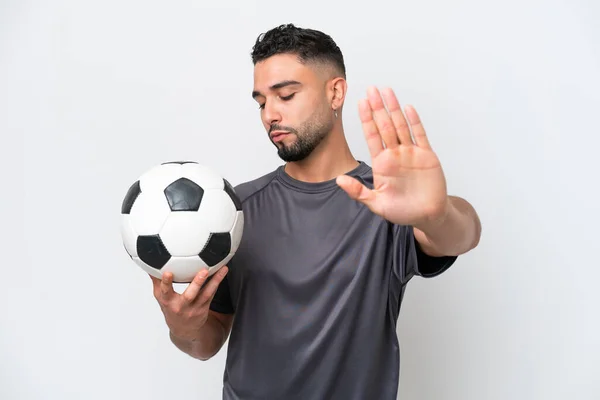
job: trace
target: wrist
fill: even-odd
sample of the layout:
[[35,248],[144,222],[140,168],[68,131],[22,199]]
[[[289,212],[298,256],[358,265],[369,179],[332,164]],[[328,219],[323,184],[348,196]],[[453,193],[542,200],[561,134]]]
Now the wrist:
[[464,253],[475,247],[478,243],[481,229],[479,219],[471,205],[464,200],[458,197],[449,196],[444,211],[430,221],[415,228],[420,230],[429,246],[436,253],[448,255],[459,255]]
[[436,231],[446,223],[449,219],[451,215],[453,210],[453,206],[450,197],[446,195],[446,198],[442,206],[437,209],[426,217],[423,221],[413,226],[418,229],[427,235],[428,235]]

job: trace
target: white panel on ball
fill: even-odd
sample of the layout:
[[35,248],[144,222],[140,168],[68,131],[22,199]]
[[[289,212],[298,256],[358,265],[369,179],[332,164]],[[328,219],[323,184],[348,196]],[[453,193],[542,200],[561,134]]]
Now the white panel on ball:
[[189,257],[172,257],[161,270],[161,273],[169,272],[173,273],[173,278],[174,282],[191,282],[196,274],[203,269],[207,269],[209,267],[197,256],[193,256]]
[[240,244],[243,232],[244,222],[244,215],[242,211],[237,211],[236,219],[230,233],[231,235],[231,252],[234,253],[236,252]]
[[156,234],[160,231],[171,211],[168,203],[161,191],[143,191],[136,200],[132,207],[130,215],[131,219],[131,225],[138,235],[149,235]]
[[166,248],[172,256],[197,256],[201,252],[209,238],[211,232],[202,215],[198,212],[172,212],[167,218],[165,223],[160,232],[160,237]]
[[162,164],[152,168],[139,177],[142,192],[147,192],[162,191],[171,183],[181,177],[181,164]]
[[200,216],[203,225],[207,227],[209,231],[213,233],[220,232],[229,232],[234,224],[237,213],[236,212],[235,205],[227,193],[223,190],[218,190],[214,189],[205,191],[202,200],[198,213]]
[[136,242],[138,234],[133,228],[131,222],[131,215],[122,215],[121,232],[123,243],[126,250],[128,254],[132,257],[137,257]]
[[215,189],[224,190],[224,182],[222,177],[215,171],[209,167],[193,163],[189,163],[181,165],[180,175],[193,181],[203,188],[203,190]]

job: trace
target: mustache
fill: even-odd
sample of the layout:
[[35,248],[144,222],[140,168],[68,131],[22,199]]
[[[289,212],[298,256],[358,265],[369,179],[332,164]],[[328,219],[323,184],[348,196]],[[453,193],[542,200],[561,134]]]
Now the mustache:
[[292,133],[297,134],[297,131],[294,129],[290,127],[287,127],[276,124],[274,124],[270,126],[268,133],[270,134],[274,131],[284,131]]

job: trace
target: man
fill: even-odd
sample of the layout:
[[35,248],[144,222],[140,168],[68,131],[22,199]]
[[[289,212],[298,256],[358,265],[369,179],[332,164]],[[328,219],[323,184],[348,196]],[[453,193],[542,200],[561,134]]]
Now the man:
[[284,24],[258,37],[252,53],[254,68],[253,97],[258,104],[265,129],[285,164],[264,176],[235,187],[243,203],[245,226],[243,238],[235,258],[208,280],[203,270],[180,296],[172,290],[172,275],[165,274],[162,281],[153,278],[156,297],[165,315],[173,343],[184,352],[203,361],[215,355],[230,337],[223,389],[224,399],[296,399],[309,400],[396,399],[399,376],[399,347],[395,328],[406,285],[413,276],[433,277],[450,268],[458,256],[474,248],[479,240],[481,225],[474,209],[463,199],[447,195],[444,173],[414,108],[406,107],[406,119],[392,90],[371,88],[358,107],[373,167],[354,158],[345,139],[342,122],[342,110],[347,89],[343,57],[333,39],[320,32]]

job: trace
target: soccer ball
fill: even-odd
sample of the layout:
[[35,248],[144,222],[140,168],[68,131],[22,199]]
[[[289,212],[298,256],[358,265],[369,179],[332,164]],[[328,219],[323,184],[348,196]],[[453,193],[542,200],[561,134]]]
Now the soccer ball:
[[146,272],[155,277],[161,279],[164,272],[169,271],[173,273],[173,282],[178,283],[189,283],[200,270],[208,269],[210,277],[231,259],[237,250],[243,233],[244,217],[240,200],[230,183],[211,168],[192,161],[165,162],[152,168],[140,176],[129,188],[123,200],[121,210],[121,231],[123,244],[126,251],[134,262]]

